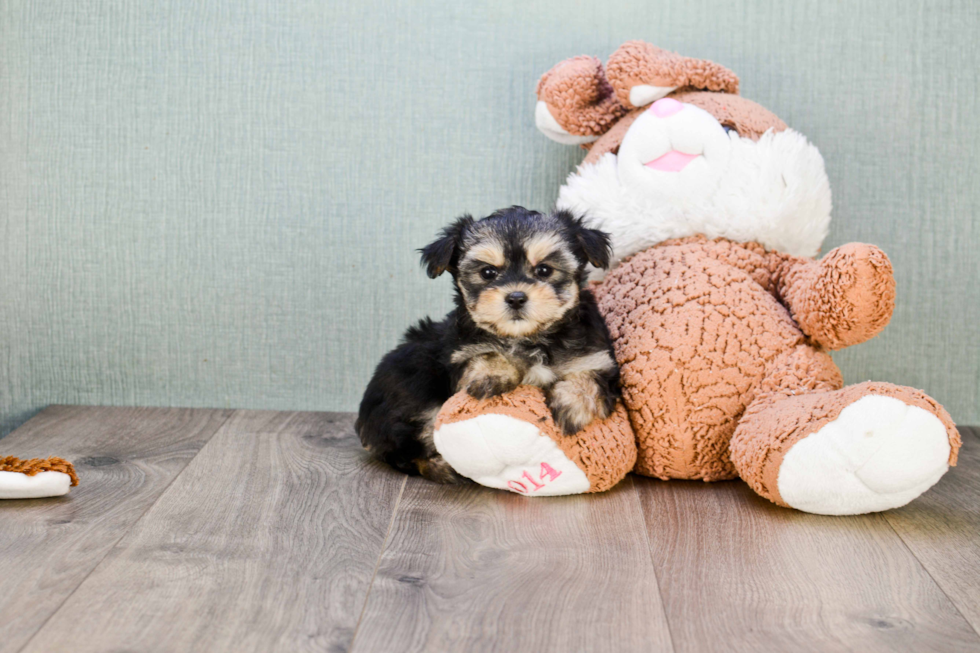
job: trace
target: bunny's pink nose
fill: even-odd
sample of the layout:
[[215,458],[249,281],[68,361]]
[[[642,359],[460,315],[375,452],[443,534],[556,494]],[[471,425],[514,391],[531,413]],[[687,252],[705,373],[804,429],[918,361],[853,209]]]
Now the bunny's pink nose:
[[671,98],[662,98],[651,105],[650,109],[658,118],[666,118],[682,110],[683,104],[680,102]]

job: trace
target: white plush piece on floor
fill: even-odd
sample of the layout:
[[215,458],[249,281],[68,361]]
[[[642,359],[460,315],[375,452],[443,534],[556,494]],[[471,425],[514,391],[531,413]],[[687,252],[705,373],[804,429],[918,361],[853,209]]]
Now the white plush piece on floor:
[[836,419],[797,443],[788,451],[780,468],[778,484],[780,496],[793,508],[816,514],[847,515],[882,511],[905,505],[933,486],[947,470],[950,447],[945,428],[938,418],[924,410],[891,397],[868,395],[845,408]]
[[[584,493],[590,488],[590,482],[585,475],[558,447],[553,440],[543,434],[533,425],[506,415],[484,414],[471,419],[443,425],[434,432],[434,442],[437,450],[457,472],[485,486],[536,496],[553,496]],[[557,474],[542,477],[542,463]]]
[[51,471],[46,471],[30,476],[18,472],[0,471],[0,499],[14,499],[37,498],[60,496],[68,494],[71,482],[71,477],[61,472]]

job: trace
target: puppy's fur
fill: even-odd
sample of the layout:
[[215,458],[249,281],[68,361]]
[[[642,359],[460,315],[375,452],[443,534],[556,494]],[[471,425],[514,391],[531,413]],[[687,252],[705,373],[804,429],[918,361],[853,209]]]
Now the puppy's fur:
[[432,279],[448,271],[454,279],[456,308],[440,323],[427,318],[408,330],[401,344],[381,360],[362,400],[356,427],[364,448],[397,469],[441,483],[461,480],[435,451],[432,438],[435,417],[445,400],[462,389],[477,398],[492,397],[527,383],[544,389],[556,421],[567,435],[576,432],[596,418],[608,417],[619,396],[619,374],[607,329],[591,293],[585,288],[586,264],[605,269],[611,256],[609,237],[563,211],[549,216],[514,206],[477,221],[465,215],[444,230],[439,239],[422,249],[422,262]]

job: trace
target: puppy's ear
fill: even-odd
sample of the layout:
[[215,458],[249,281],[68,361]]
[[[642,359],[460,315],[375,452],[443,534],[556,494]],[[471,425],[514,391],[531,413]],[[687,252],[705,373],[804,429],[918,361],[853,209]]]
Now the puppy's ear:
[[474,219],[469,215],[464,215],[442,230],[438,239],[420,250],[421,256],[421,264],[425,266],[428,276],[433,279],[439,276],[448,269],[454,268],[457,263],[464,234],[467,228],[474,223]]
[[578,234],[578,241],[581,246],[586,259],[595,267],[601,269],[608,269],[612,253],[612,249],[608,233],[599,230],[582,227]]
[[605,232],[585,226],[585,218],[576,219],[568,211],[559,211],[555,216],[567,225],[569,229],[576,246],[576,254],[583,263],[587,262],[600,269],[608,269],[612,254],[612,248],[609,235]]

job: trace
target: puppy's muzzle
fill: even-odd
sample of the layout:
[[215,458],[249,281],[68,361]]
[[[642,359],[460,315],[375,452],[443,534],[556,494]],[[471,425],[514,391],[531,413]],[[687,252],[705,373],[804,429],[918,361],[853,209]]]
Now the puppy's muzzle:
[[505,298],[506,304],[513,310],[518,311],[526,304],[528,297],[526,293],[521,291],[515,291],[508,294]]

